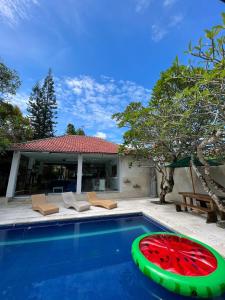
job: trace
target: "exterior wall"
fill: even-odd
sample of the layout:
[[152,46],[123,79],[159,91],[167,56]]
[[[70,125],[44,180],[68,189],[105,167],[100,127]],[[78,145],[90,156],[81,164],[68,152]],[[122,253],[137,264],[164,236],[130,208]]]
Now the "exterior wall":
[[122,197],[123,195],[127,197],[140,197],[149,196],[150,194],[150,167],[145,167],[150,164],[148,163],[150,162],[141,161],[140,163],[140,167],[136,161],[135,163],[133,158],[129,156],[125,156],[120,158],[120,189]]
[[[166,197],[167,200],[173,200],[177,201],[181,200],[181,196],[177,193],[180,192],[193,192],[190,170],[189,166],[184,168],[176,168],[174,174],[174,180],[175,184],[173,190],[173,192],[168,194]],[[212,176],[215,181],[219,183],[223,186],[225,186],[225,165],[220,165],[222,166],[210,167]],[[195,188],[195,192],[198,193],[206,194],[201,184],[194,171],[193,169],[192,171],[194,184]],[[160,193],[160,186],[161,176],[158,172],[157,175],[158,189],[158,193]]]
[[[110,192],[112,191],[104,192],[97,192],[97,194],[100,198],[111,199],[125,199],[130,198],[149,197],[150,193],[151,173],[151,168],[145,166],[149,165],[149,162],[142,161],[140,166],[135,162],[133,158],[129,156],[119,158],[119,169],[120,187],[120,191],[116,192]],[[86,192],[81,194],[75,196],[79,200],[87,200]],[[53,197],[59,197],[61,200],[61,195],[53,195],[49,194],[48,197],[50,200],[55,198]],[[135,184],[141,187],[134,188]],[[131,167],[128,166],[132,163]]]

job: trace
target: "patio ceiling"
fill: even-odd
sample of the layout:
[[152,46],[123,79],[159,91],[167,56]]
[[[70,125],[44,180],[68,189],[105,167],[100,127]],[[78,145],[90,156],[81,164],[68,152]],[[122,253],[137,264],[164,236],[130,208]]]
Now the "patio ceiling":
[[[77,161],[78,159],[78,154],[74,153],[72,154],[60,153],[40,152],[21,152],[22,155],[28,158],[32,158],[38,161],[46,162],[63,163],[73,163]],[[113,159],[117,159],[117,155],[105,154],[83,154],[83,162],[105,162],[109,161]]]

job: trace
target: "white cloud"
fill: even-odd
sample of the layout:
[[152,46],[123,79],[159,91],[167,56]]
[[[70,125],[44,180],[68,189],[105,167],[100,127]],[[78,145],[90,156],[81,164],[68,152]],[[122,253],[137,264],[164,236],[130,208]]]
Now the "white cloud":
[[176,14],[178,15],[173,15],[170,19],[166,26],[162,24],[153,24],[151,28],[152,30],[152,40],[156,42],[158,42],[164,38],[170,31],[173,27],[178,26],[183,20],[183,15],[181,14]]
[[163,5],[165,7],[172,6],[174,4],[176,4],[174,3],[178,0],[164,0]]
[[[140,13],[146,10],[149,6],[154,0],[135,0],[135,5],[136,3],[135,10],[138,13]],[[167,8],[172,6],[178,1],[176,0],[162,0],[162,4],[164,8]],[[158,1],[160,0],[155,0],[155,4]]]
[[98,131],[94,136],[99,138],[106,139],[107,135],[106,133]]
[[171,22],[169,23],[169,27],[173,27],[179,24],[183,21],[183,15],[181,14],[177,14],[179,15],[175,15],[171,17]]
[[8,99],[9,103],[14,104],[12,105],[17,105],[20,109],[22,112],[26,114],[27,103],[29,98],[29,95],[26,93],[22,92],[18,92],[17,94],[13,96]]
[[0,0],[0,21],[2,21],[6,23],[11,26],[14,26],[18,24],[20,20],[28,19],[29,17],[29,10],[30,6],[35,5],[37,5],[39,0]]
[[108,91],[108,86],[106,86],[103,84],[97,83],[95,80],[88,76],[82,76],[78,77],[70,78],[66,79],[66,84],[72,89],[75,94],[80,95],[82,92],[82,90],[85,90],[89,92],[90,93],[96,93],[94,92],[104,93]]
[[[55,87],[58,106],[57,125],[57,134],[64,134],[67,123],[73,123],[76,128],[83,128],[86,134],[90,135],[94,135],[101,138],[106,139],[106,138],[115,142],[121,142],[121,135],[124,129],[118,129],[115,120],[112,120],[112,115],[117,112],[123,111],[131,101],[140,101],[146,105],[150,98],[151,90],[144,87],[132,81],[124,80],[116,80],[110,77],[105,76],[101,76],[98,80],[90,76],[84,75],[80,76],[72,77],[55,77]],[[26,91],[22,92],[19,92],[8,100],[13,104],[18,106],[26,116],[27,114],[26,109],[30,91]]]
[[136,0],[136,4],[135,11],[138,13],[140,13],[146,10],[149,6],[151,2],[151,0]]
[[56,81],[56,87],[57,97],[59,104],[59,118],[66,120],[65,123],[69,119],[73,119],[76,127],[83,127],[85,131],[93,132],[93,134],[97,132],[106,133],[108,138],[113,134],[113,130],[117,130],[115,121],[112,118],[112,114],[124,110],[127,105],[132,101],[141,101],[146,104],[150,97],[151,90],[146,88],[131,81],[121,80],[116,81],[115,79],[105,76],[101,76],[97,81],[94,77],[86,76],[81,76],[62,78],[58,78]]
[[166,34],[167,34],[167,30],[164,28],[158,25],[154,24],[153,26],[152,24],[152,40],[156,42],[158,42],[163,39]]

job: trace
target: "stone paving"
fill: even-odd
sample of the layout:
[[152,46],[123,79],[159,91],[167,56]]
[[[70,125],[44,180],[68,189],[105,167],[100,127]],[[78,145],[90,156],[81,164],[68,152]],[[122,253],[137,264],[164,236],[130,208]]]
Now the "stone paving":
[[62,199],[53,196],[49,197],[49,201],[59,206],[59,213],[47,216],[43,216],[37,212],[32,211],[31,206],[31,200],[14,200],[7,204],[3,201],[0,201],[0,225],[24,223],[29,223],[52,220],[78,219],[83,218],[101,216],[112,216],[131,213],[142,213],[147,216],[176,231],[197,239],[210,245],[218,251],[225,257],[225,229],[217,227],[215,223],[206,224],[206,219],[204,216],[194,213],[176,212],[173,204],[165,205],[158,205],[151,202],[157,200],[157,199],[148,198],[119,200],[117,209],[109,210],[98,207],[91,207],[90,211],[81,212],[79,213],[72,209],[67,209],[63,207]]

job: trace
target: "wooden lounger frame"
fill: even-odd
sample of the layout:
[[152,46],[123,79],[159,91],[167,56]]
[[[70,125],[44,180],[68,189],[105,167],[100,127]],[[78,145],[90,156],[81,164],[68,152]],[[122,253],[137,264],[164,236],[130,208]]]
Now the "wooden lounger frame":
[[59,212],[59,208],[55,205],[53,204],[47,203],[45,194],[36,194],[31,196],[32,202],[32,209],[39,212],[43,215],[45,216],[46,215],[57,213]]
[[113,200],[101,199],[97,197],[96,192],[87,192],[88,201],[89,201],[91,205],[96,206],[102,207],[108,209],[112,209],[117,207],[117,205],[116,201]]

